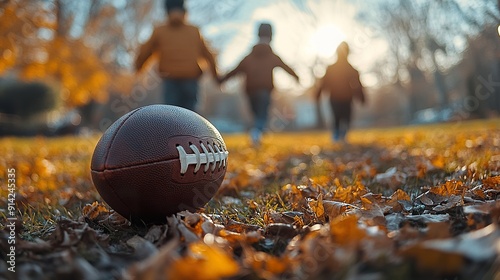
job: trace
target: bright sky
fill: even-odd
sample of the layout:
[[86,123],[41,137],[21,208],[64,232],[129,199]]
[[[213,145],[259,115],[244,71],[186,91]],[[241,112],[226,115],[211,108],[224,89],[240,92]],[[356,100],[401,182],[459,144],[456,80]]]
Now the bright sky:
[[[306,88],[312,85],[313,81],[312,71],[318,77],[324,73],[324,66],[335,61],[335,51],[337,46],[341,41],[346,40],[351,48],[350,62],[360,71],[362,81],[367,87],[376,85],[376,77],[369,72],[374,62],[386,52],[387,48],[385,41],[376,38],[368,26],[361,25],[355,19],[356,11],[355,7],[343,1],[321,0],[308,0],[308,6],[295,5],[290,0],[253,0],[243,2],[238,14],[231,19],[218,21],[200,26],[205,37],[219,52],[218,63],[223,72],[229,71],[233,67],[251,50],[257,39],[256,32],[258,24],[263,21],[270,22],[273,26],[274,37],[272,44],[274,51],[302,77],[300,87],[285,73],[281,71],[276,71],[276,79],[277,87],[288,90]],[[196,18],[196,14],[190,13],[190,20],[196,24],[200,21]],[[220,43],[221,34],[229,38]],[[318,58],[318,67],[311,69]]]

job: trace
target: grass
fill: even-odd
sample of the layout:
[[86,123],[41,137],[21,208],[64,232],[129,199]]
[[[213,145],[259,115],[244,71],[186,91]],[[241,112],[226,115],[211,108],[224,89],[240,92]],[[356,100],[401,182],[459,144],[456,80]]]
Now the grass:
[[[448,125],[444,124],[389,128],[360,129],[354,130],[348,135],[349,147],[331,143],[329,133],[319,131],[300,133],[271,133],[265,136],[262,147],[256,149],[252,148],[247,135],[241,134],[224,135],[224,139],[230,153],[228,175],[233,176],[230,188],[234,195],[243,202],[237,208],[227,207],[218,199],[211,201],[206,210],[211,213],[220,213],[224,216],[240,221],[262,225],[262,213],[258,211],[251,211],[246,204],[245,191],[256,197],[257,204],[274,211],[291,211],[290,207],[282,201],[277,192],[283,186],[290,183],[295,184],[307,183],[307,179],[325,176],[336,177],[345,181],[351,181],[362,173],[347,162],[337,162],[331,157],[337,155],[341,158],[350,153],[367,157],[372,156],[375,161],[383,153],[398,153],[403,157],[424,155],[431,159],[444,157],[442,178],[414,178],[404,188],[415,196],[423,185],[433,182],[445,180],[449,174],[459,168],[473,164],[480,167],[486,166],[489,159],[496,151],[481,148],[480,144],[488,140],[500,128],[499,119],[485,121],[471,121]],[[5,138],[0,140],[0,152],[3,156],[0,160],[0,178],[6,178],[6,168],[16,168],[16,174],[19,208],[20,213],[24,218],[24,225],[27,230],[26,236],[42,236],[59,215],[78,217],[82,206],[100,199],[92,185],[89,172],[90,160],[98,136],[85,138],[75,137],[51,138]],[[376,172],[383,172],[387,169],[400,163],[397,154],[391,154],[391,159],[379,162]],[[371,184],[374,192],[384,192],[383,186]],[[8,192],[3,188],[0,193],[4,203]],[[499,138],[493,138],[493,147],[500,147]],[[266,177],[256,183],[251,180],[258,175]],[[489,175],[490,170],[480,170],[484,176]],[[280,172],[288,169],[292,172]],[[6,212],[0,212],[4,217]]]
[[[318,199],[337,201],[365,207],[366,200],[360,199],[364,194],[380,195],[390,197],[398,188],[407,193],[413,202],[420,195],[451,180],[460,181],[468,190],[481,187],[483,179],[500,175],[500,120],[472,121],[459,123],[389,128],[357,129],[348,134],[348,144],[331,143],[329,133],[322,131],[294,133],[271,133],[265,136],[262,145],[257,148],[251,147],[248,136],[243,134],[223,135],[230,154],[226,178],[216,196],[206,206],[202,212],[211,216],[214,221],[224,225],[233,222],[264,228],[273,223],[283,223],[301,227],[328,222],[328,217],[318,218],[322,210],[318,203]],[[82,211],[85,205],[102,200],[92,185],[90,174],[90,159],[99,135],[88,137],[37,138],[0,138],[0,180],[5,180],[8,168],[16,168],[16,198],[18,215],[22,221],[21,238],[30,241],[45,239],[56,230],[60,221],[64,219],[90,223],[83,218]],[[148,231],[148,227],[134,226],[89,224],[110,237],[112,242],[118,242],[138,234],[142,237]],[[283,253],[284,247],[277,251],[269,250],[262,243],[258,250],[278,255]],[[1,221],[0,228],[4,228],[7,215],[5,207],[1,207],[0,213]],[[0,189],[0,204],[7,205],[7,189]],[[378,178],[392,169],[395,173],[384,180]],[[385,274],[397,273],[397,267]],[[283,247],[288,243],[281,240]],[[469,229],[465,228],[459,234]]]

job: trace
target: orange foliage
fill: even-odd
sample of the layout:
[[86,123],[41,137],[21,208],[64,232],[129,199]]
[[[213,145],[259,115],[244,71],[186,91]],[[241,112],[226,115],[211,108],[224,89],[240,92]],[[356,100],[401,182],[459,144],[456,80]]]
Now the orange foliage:
[[65,38],[56,38],[47,45],[47,60],[33,63],[26,65],[22,72],[22,77],[28,80],[44,79],[48,77],[58,80],[63,91],[67,93],[63,97],[67,106],[72,107],[84,105],[91,100],[95,100],[99,102],[103,102],[107,100],[107,88],[110,78],[100,60],[92,50],[87,47],[80,41],[71,41]]
[[[109,89],[129,92],[133,80],[128,73],[115,71],[119,68],[110,61],[105,61],[97,53],[102,50],[96,50],[89,42],[89,34],[85,33],[79,38],[73,38],[69,35],[59,30],[57,25],[65,25],[64,21],[60,22],[54,6],[38,4],[24,0],[22,1],[10,1],[2,6],[0,13],[0,75],[12,70],[19,74],[20,78],[30,81],[39,80],[49,83],[55,83],[60,91],[65,106],[74,107],[86,104],[92,100],[103,102],[107,101]],[[89,32],[102,32],[94,27],[100,24],[94,22],[89,24]],[[105,16],[108,9],[115,10],[110,6],[105,6],[102,16]],[[112,83],[111,75],[114,75],[113,80],[115,87]],[[116,33],[122,30],[115,30]]]
[[447,181],[447,182],[437,187],[432,187],[429,192],[436,194],[444,196],[448,196],[453,195],[462,194],[463,190],[463,183],[460,181]]
[[238,263],[228,256],[226,252],[216,246],[212,246],[202,243],[193,243],[188,246],[189,254],[173,263],[170,271],[169,272],[169,279],[188,279],[211,280],[215,280],[236,275],[239,271],[239,267]]
[[349,215],[347,216],[340,216],[336,218],[330,222],[330,232],[335,243],[342,245],[347,245],[351,246],[356,245],[366,236],[366,232],[358,226],[358,218],[354,215]]
[[[36,266],[45,255],[39,252],[42,243],[54,246],[46,253],[63,265],[72,265],[74,261],[61,252],[68,250],[77,257],[87,253],[86,248],[101,250],[105,265],[90,263],[97,270],[112,267],[116,243],[89,247],[97,242],[89,237],[104,236],[103,229],[119,244],[126,243],[131,254],[123,259],[127,266],[136,263],[136,269],[127,269],[130,279],[236,279],[240,278],[285,279],[296,277],[308,279],[333,278],[347,272],[354,279],[373,277],[374,272],[383,277],[390,274],[399,279],[421,278],[440,279],[452,275],[469,280],[467,272],[478,267],[491,268],[499,255],[497,245],[500,235],[500,205],[498,199],[500,176],[489,176],[496,171],[487,169],[490,151],[498,151],[499,129],[489,129],[483,145],[487,148],[474,152],[474,158],[462,147],[464,140],[485,132],[467,129],[458,140],[455,132],[442,136],[450,143],[428,143],[423,133],[417,134],[417,141],[409,132],[400,137],[387,137],[387,131],[372,133],[370,147],[360,145],[330,146],[334,153],[325,148],[317,155],[322,157],[322,165],[303,154],[306,146],[317,145],[317,141],[329,141],[327,133],[322,138],[310,134],[278,135],[258,149],[246,148],[244,136],[230,135],[224,136],[232,157],[223,186],[211,202],[197,213],[182,212],[168,218],[167,224],[151,226],[147,228],[132,226],[105,205],[92,186],[89,174],[90,157],[97,138],[31,139],[0,139],[0,178],[6,178],[6,168],[16,168],[18,199],[32,207],[55,209],[67,208],[70,218],[59,223],[42,220],[44,229],[48,223],[53,233],[44,235],[43,241],[30,242],[19,238],[30,264]],[[407,174],[409,179],[396,191],[375,180],[374,175],[358,176],[367,166],[383,173],[389,161],[398,171]],[[417,163],[432,161],[436,151],[447,150],[454,151],[447,153],[445,166],[454,166],[455,172],[430,172],[432,166],[428,165],[421,175]],[[59,244],[53,240],[70,235],[75,245]],[[24,214],[25,231],[29,231],[31,217]],[[411,150],[412,157],[400,158],[401,150]],[[3,204],[7,196],[5,188],[0,190]],[[368,141],[363,130],[357,141]],[[52,272],[52,263],[40,269]],[[423,147],[405,146],[395,149],[398,145],[417,145]],[[433,154],[427,152],[429,147],[435,147]],[[380,146],[389,151],[381,153]]]
[[337,188],[334,193],[333,198],[335,200],[344,202],[349,203],[353,203],[360,200],[362,196],[368,193],[366,187],[362,184],[360,180],[356,180],[354,184],[346,187],[344,187],[339,183],[338,179],[335,179],[335,183],[337,187]]
[[500,190],[500,176],[493,176],[495,177],[491,177],[483,179],[483,185],[487,188],[489,189]]

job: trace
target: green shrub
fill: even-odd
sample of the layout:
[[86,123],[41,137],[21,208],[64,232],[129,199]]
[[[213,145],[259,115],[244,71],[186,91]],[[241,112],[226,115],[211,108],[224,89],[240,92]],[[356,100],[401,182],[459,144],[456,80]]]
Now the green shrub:
[[59,102],[59,97],[56,91],[47,84],[40,82],[31,82],[27,83],[18,81],[6,81],[0,83],[0,114],[4,114],[19,117],[23,119],[27,119],[41,113],[48,112],[56,108]]

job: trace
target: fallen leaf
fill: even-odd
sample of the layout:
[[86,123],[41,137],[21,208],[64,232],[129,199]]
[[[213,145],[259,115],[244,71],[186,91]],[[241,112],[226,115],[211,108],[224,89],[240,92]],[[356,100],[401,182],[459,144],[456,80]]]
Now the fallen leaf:
[[264,235],[269,236],[277,236],[285,238],[293,238],[296,234],[297,236],[297,231],[293,226],[289,224],[277,223],[272,223],[274,224],[270,224],[265,228],[264,233]]
[[398,171],[396,167],[392,167],[388,169],[387,169],[385,173],[380,173],[374,176],[374,182],[384,185],[391,189],[395,189],[401,187],[406,182],[407,176],[406,174],[400,171]]
[[454,207],[463,205],[463,201],[462,196],[456,195],[450,195],[447,200],[445,204],[441,204],[434,207],[432,209],[437,212],[443,212],[448,210]]
[[262,252],[255,251],[255,250],[247,247],[244,251],[245,258],[244,259],[245,265],[253,271],[259,276],[264,279],[279,279],[281,274],[285,273],[287,270],[291,268],[291,262],[286,256],[282,257],[275,256]]
[[489,177],[482,180],[483,185],[488,189],[491,189],[500,190],[500,176],[496,176],[492,177]]
[[443,184],[440,186],[436,187],[432,187],[429,191],[431,193],[437,194],[443,196],[457,195],[462,194],[463,187],[463,183],[460,181],[451,180],[453,181],[448,181]]
[[137,235],[135,235],[135,236],[127,240],[126,243],[128,246],[134,249],[136,255],[135,256],[140,259],[144,259],[148,257],[157,253],[158,251],[156,247],[149,241]]
[[354,246],[358,245],[361,240],[366,236],[366,232],[358,226],[358,218],[354,215],[350,215],[346,216],[340,216],[330,221],[330,232],[332,236],[333,241],[339,245],[348,246]]
[[335,201],[330,201],[327,200],[323,201],[323,210],[326,215],[329,219],[330,221],[341,215],[345,213],[349,210],[355,209],[359,209],[360,208],[356,206],[351,204]]
[[456,253],[450,252],[446,252],[432,248],[429,248],[420,244],[406,249],[402,250],[402,255],[415,261],[419,271],[423,271],[435,273],[442,275],[452,275],[457,274],[464,265],[465,261],[462,255]]
[[173,239],[161,248],[158,253],[140,262],[138,262],[130,267],[125,274],[125,279],[148,280],[158,280],[165,279],[171,270],[172,263],[180,259],[180,255],[176,250],[180,244],[179,240]]
[[225,225],[225,228],[228,230],[235,232],[241,233],[253,231],[257,231],[261,228],[259,226],[247,224],[233,220],[234,219],[228,219]]
[[100,217],[104,215],[108,215],[109,214],[109,210],[101,203],[96,201],[91,204],[88,204],[84,206],[82,210],[82,214],[83,216],[88,218],[91,220],[96,220]]
[[428,271],[432,271],[444,274],[451,274],[458,273],[462,268],[466,259],[476,262],[481,262],[490,261],[500,254],[499,245],[493,246],[491,244],[500,244],[500,231],[496,225],[493,224],[482,229],[461,235],[454,238],[448,239],[430,240],[424,241],[405,249],[402,251],[403,255],[414,259],[421,270]]
[[323,196],[321,195],[319,195],[317,199],[318,200],[311,200],[313,199],[308,200],[309,204],[309,206],[318,219],[323,222],[325,221],[325,212],[323,204]]
[[148,240],[150,242],[154,243],[158,241],[162,236],[166,230],[165,226],[163,225],[152,225],[154,226],[150,227],[148,231],[144,237],[144,239]]
[[185,279],[210,280],[214,280],[237,275],[239,271],[239,264],[231,258],[226,251],[219,248],[215,245],[210,246],[200,242],[199,242],[189,244],[187,255],[173,262],[168,272],[168,279],[178,280]]

